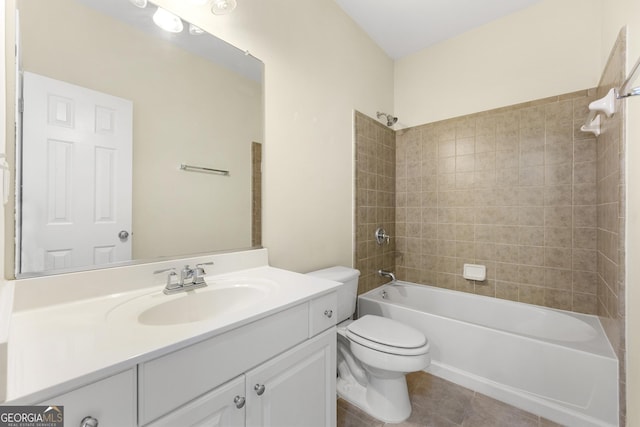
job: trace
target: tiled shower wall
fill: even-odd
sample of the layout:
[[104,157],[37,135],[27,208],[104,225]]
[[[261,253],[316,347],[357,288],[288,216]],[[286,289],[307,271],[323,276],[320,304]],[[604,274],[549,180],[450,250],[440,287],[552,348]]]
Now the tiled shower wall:
[[[595,138],[578,130],[588,114],[587,105],[593,98],[593,91],[583,91],[411,128],[397,133],[396,174],[396,272],[401,279],[478,294],[587,313],[597,313],[596,150]],[[463,279],[463,263],[481,264],[487,266],[487,280],[480,282]]]
[[373,237],[377,227],[383,227],[390,236],[395,237],[395,132],[390,128],[356,111],[354,116],[356,141],[356,191],[355,224],[356,239],[354,259],[355,267],[361,271],[359,286],[359,293],[363,293],[389,280],[379,277],[376,271],[383,269],[394,271],[395,239],[390,239],[389,244],[378,245]]
[[[618,100],[616,104],[616,113],[610,118],[602,117],[602,132],[597,141],[597,231],[598,313],[610,341],[618,356],[620,364],[620,425],[625,426],[626,400],[625,363],[626,359],[625,346],[625,312],[624,235],[625,230],[624,213],[625,190],[624,183],[624,165],[625,153],[624,128],[625,102]],[[625,64],[626,34],[623,28],[616,42],[610,56],[597,91],[597,97],[604,97],[611,87],[619,87],[624,82],[626,69]]]
[[[379,122],[360,113],[355,114],[356,150],[356,241],[355,266],[362,271],[360,293],[386,282],[374,273],[380,268],[394,270],[400,279],[485,295],[594,314],[598,306],[596,186],[596,139],[578,130],[588,114],[587,105],[594,97],[594,91],[583,91],[397,131],[394,151],[394,132]],[[463,263],[486,264],[488,280],[480,283],[462,278]],[[378,226],[383,226],[392,236],[390,245],[377,246],[372,235]]]

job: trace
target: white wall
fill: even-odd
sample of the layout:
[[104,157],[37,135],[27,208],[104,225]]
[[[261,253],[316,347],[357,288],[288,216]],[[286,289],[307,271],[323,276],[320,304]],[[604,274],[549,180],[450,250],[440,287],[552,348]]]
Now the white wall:
[[[627,383],[627,425],[631,427],[640,426],[640,405],[636,404],[640,401],[640,265],[638,261],[640,257],[640,171],[637,166],[640,162],[640,98],[631,98],[626,101],[627,112],[626,125],[626,213],[626,234],[625,238],[626,252],[626,303]],[[607,7],[603,9],[603,38],[601,56],[605,61],[621,27],[627,25],[627,55],[628,73],[640,55],[640,3],[636,0],[606,0]],[[634,84],[640,87],[640,78]]]
[[543,0],[530,7],[396,61],[395,68],[395,112],[402,126],[412,126],[570,92],[596,86],[602,70],[602,62],[599,55],[601,42],[601,0]]

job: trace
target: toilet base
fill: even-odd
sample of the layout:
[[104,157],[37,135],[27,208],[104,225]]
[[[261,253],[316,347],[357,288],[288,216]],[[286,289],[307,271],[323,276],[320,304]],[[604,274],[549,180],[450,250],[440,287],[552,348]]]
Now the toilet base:
[[337,378],[337,390],[338,396],[353,404],[370,415],[384,422],[391,423],[399,423],[406,420],[411,414],[412,410],[405,378],[404,374],[391,378],[381,378],[368,375],[368,384],[366,387],[351,379]]

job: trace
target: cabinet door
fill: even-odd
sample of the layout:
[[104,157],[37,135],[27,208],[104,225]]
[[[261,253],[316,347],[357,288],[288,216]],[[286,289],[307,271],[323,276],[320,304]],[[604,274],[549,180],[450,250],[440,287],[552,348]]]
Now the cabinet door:
[[246,427],[336,427],[336,331],[334,327],[263,364],[246,374],[247,416]]
[[86,417],[94,418],[103,426],[133,427],[137,425],[136,418],[136,379],[135,370],[132,369],[96,382],[39,403],[41,405],[64,406],[64,426],[80,426],[82,420]]
[[152,423],[146,426],[149,427],[245,427],[245,377],[243,375],[221,386]]

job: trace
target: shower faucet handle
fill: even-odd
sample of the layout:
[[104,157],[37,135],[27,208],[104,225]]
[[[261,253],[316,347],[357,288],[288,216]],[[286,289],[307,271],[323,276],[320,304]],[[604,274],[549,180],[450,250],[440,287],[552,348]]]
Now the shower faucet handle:
[[378,228],[377,228],[374,235],[377,243],[378,245],[382,245],[384,243],[389,244],[390,242],[390,235],[387,234],[385,229],[381,227],[380,227]]

